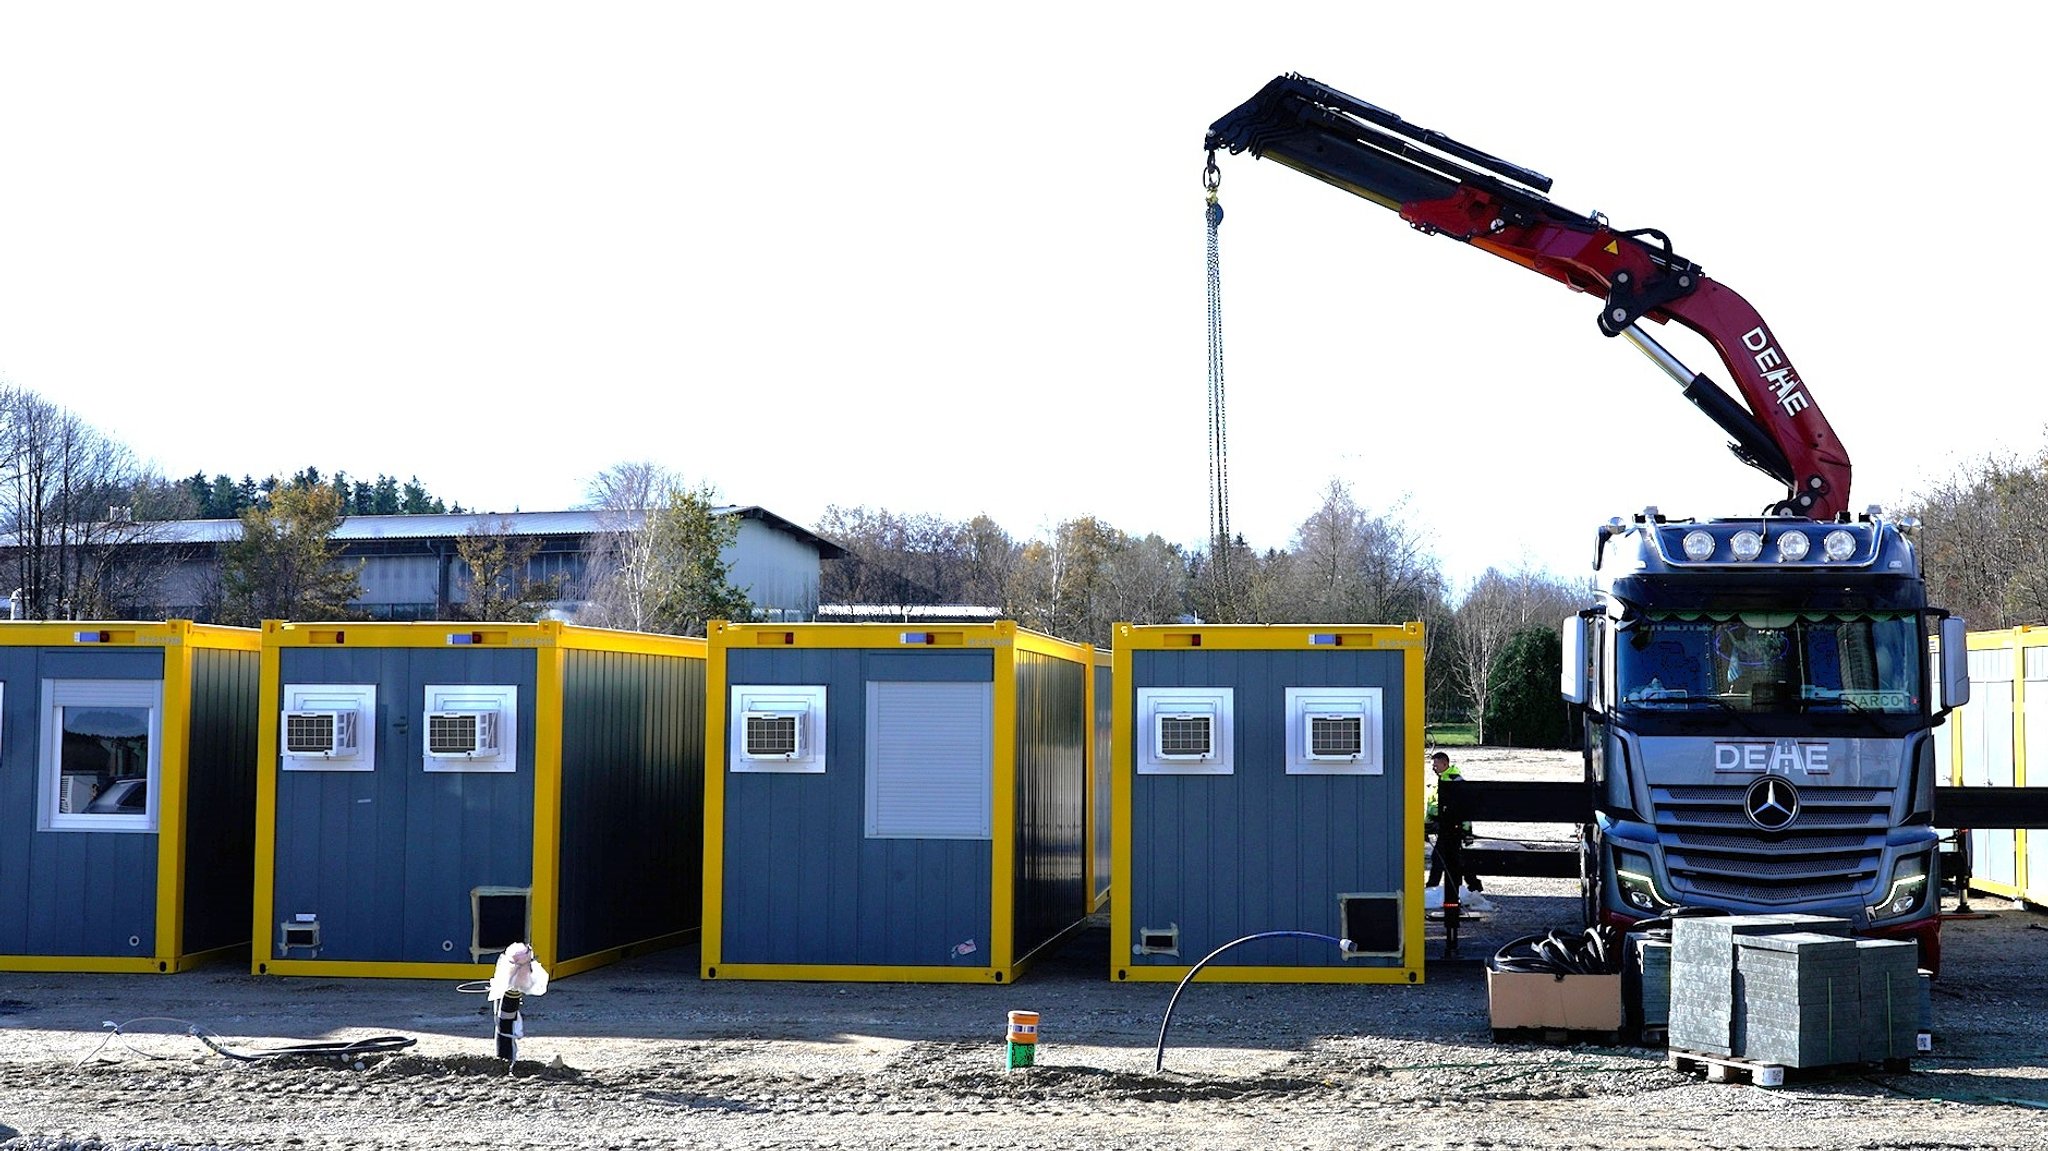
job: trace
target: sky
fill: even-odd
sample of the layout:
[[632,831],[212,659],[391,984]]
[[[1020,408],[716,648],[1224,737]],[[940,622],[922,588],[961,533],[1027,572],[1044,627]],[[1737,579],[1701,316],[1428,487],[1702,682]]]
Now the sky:
[[[1209,518],[1203,133],[1277,73],[1298,72],[1553,178],[1552,200],[1627,228],[1654,227],[1767,318],[1856,463],[1854,503],[1893,505],[1987,454],[2037,454],[2048,440],[2048,395],[2030,361],[2044,244],[2029,153],[2039,141],[2039,9],[1975,5],[1721,3],[1549,11],[1480,2],[1448,12],[1373,3],[1112,5],[359,3],[355,5],[0,3],[0,380],[67,406],[166,474],[390,473],[474,510],[577,507],[604,468],[645,460],[806,525],[832,505],[996,520],[1021,538],[1079,515],[1201,547]],[[1334,481],[1370,510],[1408,517],[1459,587],[1493,565],[1587,574],[1596,524],[1653,505],[1672,515],[1749,515],[1781,495],[1632,346],[1597,334],[1597,302],[1268,161],[1223,156],[1221,256],[1232,524],[1257,549],[1285,547]],[[1658,337],[1695,370],[1729,381],[1708,346],[1673,327]]]

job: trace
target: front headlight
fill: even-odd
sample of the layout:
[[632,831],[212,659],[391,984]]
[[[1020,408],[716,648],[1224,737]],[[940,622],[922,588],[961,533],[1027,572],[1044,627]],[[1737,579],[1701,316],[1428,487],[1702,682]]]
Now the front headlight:
[[1915,911],[1920,905],[1926,892],[1929,875],[1927,856],[1923,853],[1900,859],[1894,866],[1889,884],[1881,894],[1880,902],[1867,908],[1871,921],[1897,918]]
[[1654,881],[1652,864],[1647,856],[1622,850],[1615,850],[1616,873],[1623,901],[1632,909],[1644,913],[1652,913],[1674,906],[1672,902],[1663,898]]

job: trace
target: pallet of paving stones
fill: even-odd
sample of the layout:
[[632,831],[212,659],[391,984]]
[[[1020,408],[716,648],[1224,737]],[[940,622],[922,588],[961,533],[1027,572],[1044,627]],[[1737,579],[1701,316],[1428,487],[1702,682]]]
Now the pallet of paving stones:
[[1698,1076],[1712,1083],[1746,1082],[1761,1088],[1776,1088],[1790,1083],[1811,1082],[1849,1075],[1876,1072],[1894,1073],[1910,1070],[1910,1060],[1900,1058],[1871,1062],[1842,1063],[1810,1067],[1798,1067],[1764,1063],[1721,1055],[1672,1049],[1667,1051],[1667,1066],[1671,1069]]

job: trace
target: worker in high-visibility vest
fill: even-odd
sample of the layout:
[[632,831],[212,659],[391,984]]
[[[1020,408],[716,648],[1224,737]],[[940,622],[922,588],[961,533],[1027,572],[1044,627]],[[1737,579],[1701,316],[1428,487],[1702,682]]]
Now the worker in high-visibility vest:
[[[1439,826],[1439,781],[1462,779],[1461,773],[1446,752],[1440,750],[1432,754],[1430,761],[1432,776],[1425,786],[1425,829],[1437,833],[1437,844],[1432,847],[1430,859],[1430,872],[1426,886],[1435,887],[1442,881],[1444,869],[1440,846],[1443,832]],[[1467,874],[1462,877],[1464,886],[1475,892],[1483,891],[1483,883],[1477,875]],[[1452,832],[1459,835],[1461,844],[1470,842],[1473,836],[1471,823],[1464,822]]]

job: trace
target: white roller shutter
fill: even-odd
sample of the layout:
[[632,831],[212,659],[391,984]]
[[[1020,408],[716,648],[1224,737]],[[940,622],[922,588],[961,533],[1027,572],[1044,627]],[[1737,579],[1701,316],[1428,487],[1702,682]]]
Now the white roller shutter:
[[992,685],[985,683],[871,682],[867,685],[867,725],[866,834],[878,838],[986,839],[992,836]]

